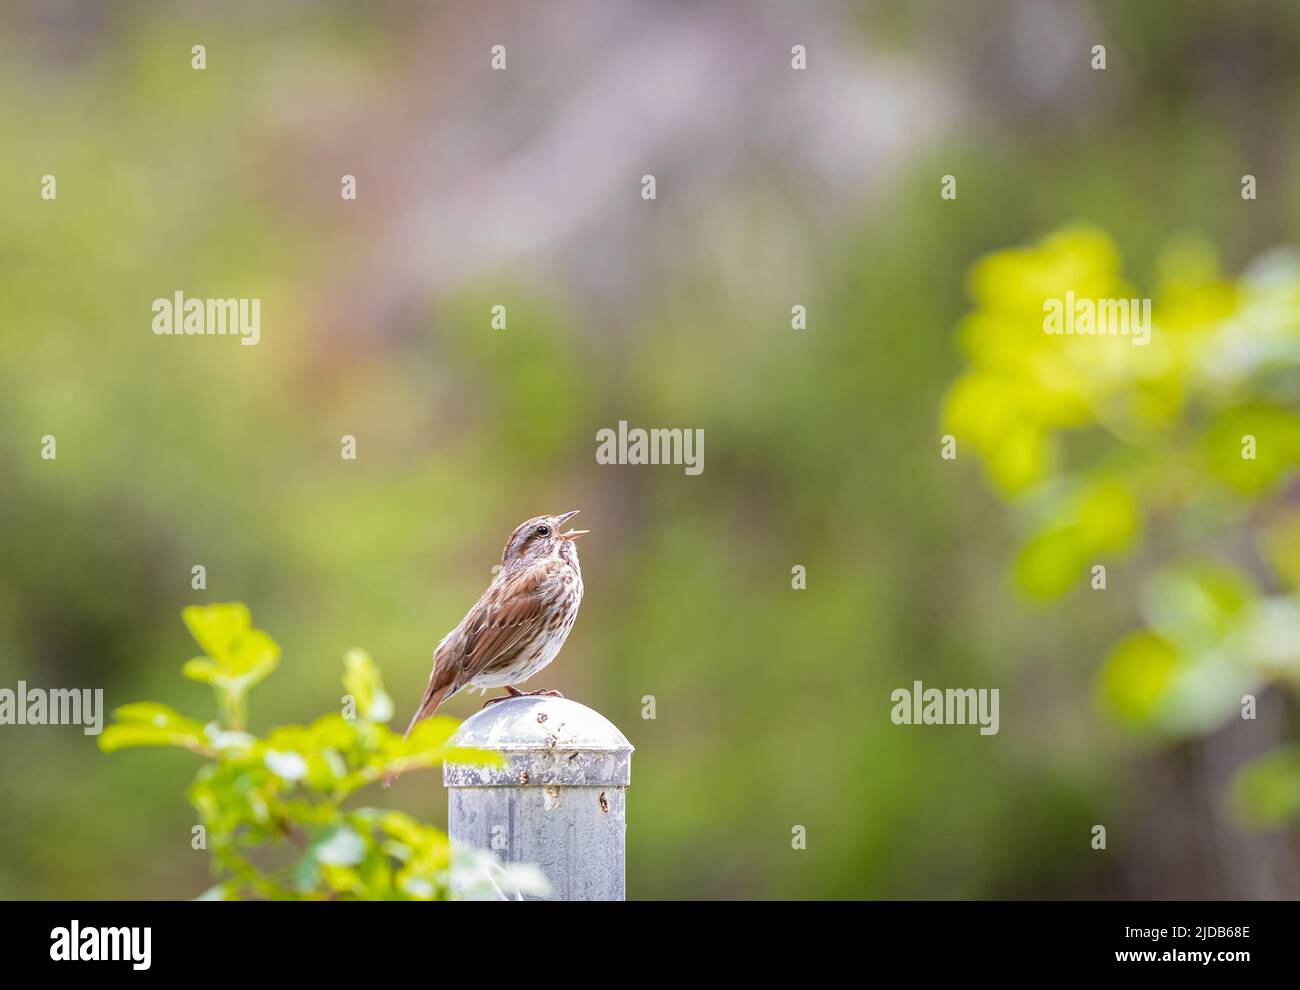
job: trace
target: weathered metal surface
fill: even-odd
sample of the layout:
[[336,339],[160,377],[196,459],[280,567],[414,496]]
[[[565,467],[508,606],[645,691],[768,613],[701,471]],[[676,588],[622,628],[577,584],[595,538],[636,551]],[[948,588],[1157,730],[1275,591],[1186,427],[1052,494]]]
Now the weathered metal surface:
[[551,697],[519,697],[493,704],[462,723],[450,745],[496,751],[506,759],[503,767],[483,767],[449,762],[444,765],[444,783],[449,793],[449,833],[454,851],[466,847],[488,850],[504,862],[537,864],[548,877],[551,900],[622,900],[625,896],[625,789],[630,782],[631,744],[614,725],[598,713],[574,701]]

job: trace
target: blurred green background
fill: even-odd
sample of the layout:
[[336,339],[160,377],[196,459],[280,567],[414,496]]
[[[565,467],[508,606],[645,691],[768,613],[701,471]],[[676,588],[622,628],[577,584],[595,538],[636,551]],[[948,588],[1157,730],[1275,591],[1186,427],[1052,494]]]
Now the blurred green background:
[[[425,685],[432,648],[482,592],[512,527],[531,515],[582,508],[585,603],[560,660],[527,686],[556,688],[606,714],[637,746],[628,813],[629,895],[640,898],[1290,897],[1300,895],[1294,828],[1247,828],[1228,800],[1236,769],[1296,737],[1294,697],[1261,684],[1258,721],[1222,718],[1179,733],[1126,725],[1099,700],[1098,675],[1116,642],[1145,625],[1138,591],[1162,555],[1159,543],[1133,544],[1102,595],[1080,580],[1045,604],[1014,579],[1024,530],[964,439],[955,463],[939,458],[949,388],[969,365],[955,329],[982,300],[967,276],[979,259],[1084,220],[1104,233],[1142,295],[1162,282],[1168,245],[1192,234],[1230,281],[1269,248],[1300,241],[1300,9],[1293,3],[947,2],[770,4],[38,3],[0,4],[0,686],[104,687],[108,707],[148,697],[206,717],[210,692],[177,674],[195,650],[178,618],[186,603],[243,600],[285,651],[280,668],[252,698],[257,729],[337,709],[341,655],[355,645],[375,656],[404,723]],[[192,757],[159,750],[104,757],[78,728],[0,726],[0,898],[189,898],[209,885],[207,857],[190,849]],[[173,293],[262,298],[261,343],[152,335],[150,304]],[[888,696],[918,678],[928,686],[1001,688],[1001,732],[894,726]],[[596,465],[595,432],[618,423],[705,429],[705,469]],[[1196,537],[1197,553],[1225,553],[1255,513],[1299,504],[1292,447],[1268,487]],[[415,772],[373,800],[445,822],[440,776]],[[1295,411],[1295,319],[1281,316],[1291,375],[1262,399]],[[461,695],[444,710],[464,718],[482,701]],[[1086,444],[1051,470],[1096,462]],[[790,70],[790,45],[807,45],[808,70]],[[493,44],[506,45],[508,70],[489,69]],[[342,175],[357,176],[357,201],[339,198]],[[57,200],[40,199],[41,175],[57,176]],[[1093,44],[1107,45],[1107,70],[1089,68]],[[808,330],[790,329],[794,304],[808,306]],[[1257,176],[1259,200],[1240,198],[1244,173]],[[939,198],[942,175],[957,177],[957,200]],[[357,460],[339,457],[342,435],[357,437]],[[193,565],[207,567],[207,591],[190,589]],[[40,459],[45,434],[57,436],[58,460]],[[791,590],[792,566],[807,567],[807,590]],[[495,304],[507,307],[508,329],[489,328]],[[207,69],[191,69],[192,45],[206,45]],[[1107,826],[1108,849],[1091,848],[1093,825]],[[657,200],[639,196],[646,173],[657,176]]]

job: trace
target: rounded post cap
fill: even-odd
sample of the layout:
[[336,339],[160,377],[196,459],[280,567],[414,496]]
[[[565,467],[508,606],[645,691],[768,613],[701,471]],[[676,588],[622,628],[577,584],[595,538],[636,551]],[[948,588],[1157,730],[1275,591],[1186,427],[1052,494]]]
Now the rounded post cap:
[[464,721],[448,743],[449,747],[494,751],[504,756],[504,766],[478,766],[447,760],[442,768],[445,787],[509,786],[627,786],[630,781],[630,764],[633,747],[622,733],[603,715],[575,701],[551,696],[519,696],[491,704]]

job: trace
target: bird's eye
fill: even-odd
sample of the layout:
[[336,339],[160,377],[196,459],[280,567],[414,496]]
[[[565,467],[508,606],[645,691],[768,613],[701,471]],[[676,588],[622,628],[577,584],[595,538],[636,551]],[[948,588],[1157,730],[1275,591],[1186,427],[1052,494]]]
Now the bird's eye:
[[543,537],[548,536],[550,532],[550,527],[543,525],[536,528],[536,534]]

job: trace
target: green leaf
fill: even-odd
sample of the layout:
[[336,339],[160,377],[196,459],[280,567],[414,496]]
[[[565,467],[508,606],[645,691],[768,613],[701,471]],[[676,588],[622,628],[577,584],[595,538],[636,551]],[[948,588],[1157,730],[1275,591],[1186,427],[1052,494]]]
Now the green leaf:
[[279,659],[279,647],[264,631],[253,629],[237,645],[235,649],[226,659],[225,667],[230,674],[249,687],[253,686],[275,669]]
[[1113,481],[1099,481],[1077,486],[1060,497],[1048,492],[1047,511],[1038,522],[1037,531],[1024,543],[1016,563],[1016,576],[1022,590],[1042,598],[1056,598],[1085,581],[1089,564],[1099,562],[1097,558],[1127,551],[1140,526],[1139,510],[1134,497],[1125,486]]
[[1125,720],[1146,725],[1154,723],[1172,685],[1181,661],[1176,646],[1151,632],[1143,631],[1129,637],[1117,645],[1103,666],[1099,680],[1099,695],[1103,706]]
[[1203,440],[1206,463],[1210,473],[1244,495],[1259,495],[1295,471],[1300,462],[1300,417],[1290,411],[1266,405],[1251,404],[1237,407],[1222,414],[1208,430]]
[[174,746],[193,749],[203,745],[204,726],[196,720],[184,717],[168,706],[149,702],[136,702],[119,707],[113,712],[116,720],[101,733],[98,744],[103,752],[113,752],[123,748],[147,746]]
[[215,684],[222,676],[221,669],[216,663],[206,657],[197,657],[186,662],[182,668],[183,676],[202,683]]
[[364,719],[379,722],[387,722],[393,715],[394,707],[390,696],[385,693],[379,671],[369,654],[362,650],[353,648],[345,656],[343,682],[345,689],[356,701],[358,714]]
[[1021,549],[1017,558],[1015,571],[1018,584],[1027,593],[1046,599],[1058,597],[1084,580],[1088,558],[1079,537],[1079,527],[1071,525],[1044,531],[1030,538]]
[[251,628],[251,618],[247,607],[239,603],[205,606],[189,606],[183,612],[183,617],[194,638],[206,652],[206,657],[195,658],[187,662],[181,670],[185,676],[204,683],[247,691],[274,670],[279,661],[279,648],[272,638],[260,630]]
[[187,606],[182,613],[182,618],[193,637],[209,656],[220,662],[235,651],[237,643],[244,637],[251,627],[251,615],[247,606],[241,603],[227,603],[202,606]]
[[[248,610],[240,604],[186,608],[185,622],[206,654],[184,664],[184,676],[214,687],[223,717],[205,724],[155,702],[140,702],[122,706],[98,740],[105,752],[133,746],[181,746],[207,758],[186,793],[208,833],[208,848],[218,882],[201,895],[202,899],[447,898],[450,848],[446,833],[402,813],[366,808],[345,811],[341,805],[356,788],[380,780],[389,769],[412,770],[442,762],[457,722],[446,717],[430,718],[405,739],[382,723],[393,709],[375,663],[361,650],[350,651],[345,658],[344,684],[357,699],[363,718],[350,720],[333,711],[306,725],[280,726],[261,737],[244,730],[244,693],[278,664],[279,649],[268,635],[252,627]],[[263,872],[264,847],[301,844],[303,835],[312,836],[300,858]],[[462,750],[455,753],[464,762],[500,763],[499,754]]]
[[188,733],[146,724],[113,724],[106,727],[99,737],[98,745],[103,752],[110,753],[125,748],[155,746],[174,746],[184,748],[194,748],[200,746],[202,741],[198,732]]
[[1213,562],[1206,561],[1162,571],[1150,582],[1143,595],[1143,611],[1150,625],[1166,637],[1188,650],[1199,650],[1216,643],[1239,624],[1246,606],[1252,596],[1252,587],[1235,569]]
[[168,706],[151,702],[136,702],[121,706],[114,711],[114,715],[117,720],[123,722],[145,723],[159,727],[177,727],[188,731],[197,726],[201,729],[201,724],[195,720],[184,717]]
[[1095,484],[1080,493],[1076,510],[1082,538],[1090,553],[1124,551],[1129,547],[1139,527],[1139,510],[1133,495],[1124,485],[1110,481]]
[[1247,825],[1260,828],[1277,827],[1300,817],[1300,745],[1291,745],[1257,760],[1238,772],[1231,789],[1231,801],[1238,814]]
[[406,753],[420,753],[441,749],[455,732],[459,723],[454,719],[444,716],[434,716],[419,723],[401,746]]

